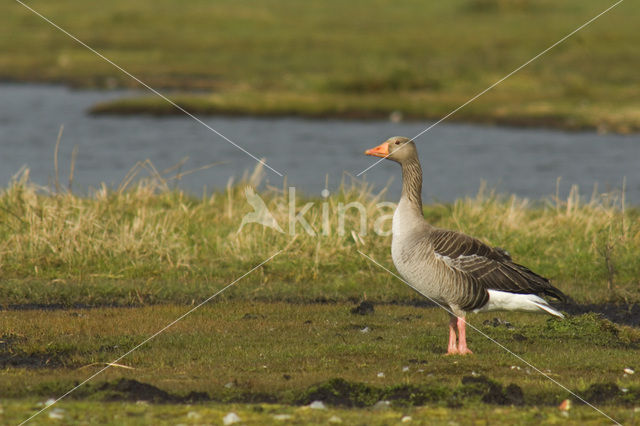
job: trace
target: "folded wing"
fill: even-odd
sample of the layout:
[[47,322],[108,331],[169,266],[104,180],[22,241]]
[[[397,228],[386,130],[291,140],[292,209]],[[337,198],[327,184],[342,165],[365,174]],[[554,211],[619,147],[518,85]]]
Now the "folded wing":
[[489,299],[488,290],[497,290],[511,293],[524,294],[546,295],[554,297],[564,301],[566,297],[561,291],[550,284],[549,280],[535,273],[526,267],[513,262],[509,254],[504,249],[491,247],[474,238],[461,233],[447,230],[435,229],[430,239],[436,258],[454,272],[456,285],[458,289],[460,306],[463,310],[471,310],[479,308],[486,304]]

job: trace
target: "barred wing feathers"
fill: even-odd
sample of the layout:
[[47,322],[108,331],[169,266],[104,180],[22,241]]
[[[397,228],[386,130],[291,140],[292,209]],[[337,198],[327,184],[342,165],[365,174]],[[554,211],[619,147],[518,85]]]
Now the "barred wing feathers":
[[513,262],[508,252],[500,248],[493,248],[474,238],[458,232],[446,230],[435,229],[430,237],[431,242],[436,258],[448,267],[457,272],[457,279],[464,294],[460,296],[461,308],[465,310],[477,309],[486,304],[489,298],[488,289],[520,294],[548,295],[564,301],[566,297],[561,291],[550,284],[549,280],[535,273],[526,267]]

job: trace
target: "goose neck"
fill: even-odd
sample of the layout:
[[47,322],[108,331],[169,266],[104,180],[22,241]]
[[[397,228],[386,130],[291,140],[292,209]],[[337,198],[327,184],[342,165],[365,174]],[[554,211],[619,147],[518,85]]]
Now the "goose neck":
[[422,185],[422,170],[419,161],[416,159],[412,160],[406,161],[401,164],[402,168],[402,191],[401,202],[417,212],[422,216],[422,201],[421,197]]

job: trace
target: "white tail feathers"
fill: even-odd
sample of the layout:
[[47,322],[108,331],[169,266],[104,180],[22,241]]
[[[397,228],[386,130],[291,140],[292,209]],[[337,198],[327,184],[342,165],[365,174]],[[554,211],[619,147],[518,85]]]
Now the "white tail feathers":
[[480,308],[473,311],[476,312],[503,310],[538,312],[543,311],[564,319],[564,315],[550,306],[545,300],[538,296],[531,294],[520,294],[494,290],[488,290],[489,296],[489,302]]
[[561,318],[564,318],[564,314],[554,309],[550,306],[545,302],[544,304],[540,303],[532,302],[539,308],[543,310],[552,315],[557,316]]

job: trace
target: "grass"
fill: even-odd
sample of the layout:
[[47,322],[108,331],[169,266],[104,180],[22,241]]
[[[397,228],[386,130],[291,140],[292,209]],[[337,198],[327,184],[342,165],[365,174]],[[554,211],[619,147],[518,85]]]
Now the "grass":
[[[391,400],[393,410],[384,416],[419,413],[418,405],[440,410],[444,416],[457,407],[465,418],[482,418],[500,407],[525,419],[553,419],[561,415],[555,407],[565,398],[578,400],[475,332],[470,332],[470,343],[476,352],[475,356],[450,358],[443,355],[447,338],[446,314],[439,309],[392,305],[376,305],[374,314],[363,316],[351,313],[352,304],[297,304],[278,302],[220,301],[204,306],[169,329],[78,390],[67,400],[73,412],[73,400],[92,402],[145,400],[158,403],[196,403],[195,407],[176,406],[177,413],[211,410],[212,403],[305,405],[319,399],[333,407],[371,407],[379,400]],[[1,319],[3,384],[0,395],[4,403],[57,397],[185,312],[185,306],[155,306],[134,309],[108,308],[43,311],[5,311]],[[573,317],[567,321],[529,314],[509,313],[510,327],[484,322],[496,314],[480,314],[469,320],[483,331],[606,411],[610,407],[624,419],[632,419],[634,407],[640,405],[640,384],[635,376],[625,374],[623,369],[636,366],[640,336],[637,329],[615,325],[592,314]],[[602,421],[597,413],[580,410],[578,417]],[[22,418],[33,411],[33,401],[25,407]],[[554,356],[549,356],[548,345],[559,347]],[[284,411],[300,413],[295,407]],[[262,413],[271,415],[277,407]],[[474,407],[483,406],[479,415]],[[241,409],[251,412],[250,405]]]
[[[334,415],[347,424],[390,424],[410,415],[414,424],[484,423],[527,424],[601,424],[603,417],[475,332],[468,333],[473,357],[442,357],[447,336],[445,312],[420,305],[422,298],[358,254],[359,249],[393,270],[389,254],[390,238],[373,233],[374,222],[390,212],[377,207],[386,194],[373,194],[365,182],[348,183],[326,200],[299,196],[295,211],[312,202],[305,216],[318,235],[298,231],[295,236],[250,224],[237,233],[242,216],[251,210],[244,196],[245,185],[256,187],[281,226],[287,230],[288,198],[282,189],[261,186],[261,169],[225,190],[196,197],[171,188],[166,178],[145,162],[116,188],[101,187],[87,196],[33,185],[26,170],[0,192],[0,423],[18,423],[42,407],[43,401],[64,393],[280,249],[284,252],[221,295],[122,360],[40,417],[35,423],[163,424],[217,422],[232,410],[249,424],[282,424],[274,415],[288,413],[297,424],[327,424]],[[316,5],[285,0],[237,2],[114,1],[97,8],[76,0],[36,1],[29,4],[152,86],[175,90],[176,100],[193,112],[230,114],[383,117],[396,110],[406,118],[439,118],[608,6],[600,1],[459,0],[448,2],[326,2]],[[435,225],[464,231],[510,251],[516,260],[551,278],[556,286],[580,303],[639,303],[640,210],[625,205],[623,195],[612,193],[583,198],[575,189],[568,198],[532,201],[481,190],[476,197],[423,207],[426,218]],[[628,132],[640,129],[634,48],[639,42],[633,21],[639,6],[627,2],[451,118],[459,120]],[[560,320],[520,313],[471,315],[469,322],[627,425],[637,423],[640,391],[637,375],[623,373],[625,368],[638,369],[639,330],[610,322],[592,313]],[[0,36],[0,79],[57,82],[81,87],[136,87],[130,80],[16,3],[4,8]],[[137,98],[94,107],[94,112],[174,113],[158,99]],[[368,220],[363,230],[356,209],[348,210],[341,234],[338,210],[350,202],[361,202]],[[376,312],[365,317],[351,313],[356,301],[373,301]],[[312,410],[305,406],[315,399],[325,400],[328,410]],[[569,396],[575,407],[563,414],[556,406]],[[330,213],[326,236],[323,232],[323,202]],[[375,408],[377,400],[391,400],[390,408]],[[150,171],[149,178],[136,179],[142,167]]]
[[[386,117],[396,110],[406,118],[440,118],[612,4],[598,0],[557,2],[520,0],[458,0],[447,2],[329,1],[314,5],[288,0],[236,2],[191,2],[187,5],[171,0],[127,2],[115,0],[98,9],[77,0],[50,2],[35,0],[31,6],[153,87],[177,90],[176,101],[195,113],[361,117]],[[542,125],[573,129],[596,128],[602,131],[631,132],[640,129],[635,47],[640,41],[632,17],[639,13],[638,4],[626,1],[553,50],[450,118],[454,120],[521,125]],[[83,87],[137,87],[135,82],[16,3],[4,8],[0,37],[0,79],[57,82]],[[93,112],[169,114],[178,112],[160,98],[136,98],[96,106]]]
[[[243,194],[246,186],[260,187],[261,169],[257,169],[241,183],[199,198],[170,188],[166,180],[151,167],[155,174],[134,182],[136,171],[119,188],[109,189],[104,186],[89,196],[78,196],[66,191],[57,192],[40,188],[29,182],[27,170],[0,193],[0,266],[4,280],[0,292],[0,305],[60,305],[67,306],[142,305],[171,302],[192,303],[213,293],[278,251],[284,252],[246,278],[222,297],[231,299],[304,302],[368,300],[405,303],[423,300],[407,287],[357,253],[359,249],[393,270],[390,255],[390,236],[379,236],[373,229],[390,230],[390,207],[378,207],[385,194],[372,194],[366,183],[345,184],[326,200],[297,196],[296,213],[307,203],[313,203],[304,216],[315,230],[311,236],[297,223],[295,236],[288,230],[289,195],[271,186],[260,192],[279,224],[288,232],[281,233],[257,224],[248,224],[238,233],[242,216],[252,210]],[[515,260],[546,276],[578,302],[622,301],[630,304],[640,300],[638,278],[640,239],[640,210],[626,206],[615,194],[593,195],[589,202],[579,196],[576,188],[566,200],[554,198],[539,202],[497,195],[481,188],[477,196],[447,204],[425,205],[425,217],[436,226],[468,232],[490,244],[507,248]],[[361,203],[363,212],[349,206],[354,202]],[[326,225],[322,225],[324,208],[329,213]]]
[[[373,232],[376,225],[388,230],[390,209],[377,206],[386,194],[373,194],[365,182],[346,183],[325,200],[298,195],[295,212],[312,203],[305,216],[317,235],[308,235],[298,224],[296,236],[249,223],[238,233],[242,216],[252,210],[245,199],[244,187],[254,186],[286,232],[290,198],[279,189],[261,185],[261,168],[226,190],[195,197],[169,187],[174,176],[163,175],[148,162],[139,164],[116,189],[103,186],[87,196],[77,196],[60,184],[45,189],[30,183],[27,169],[0,193],[0,305],[5,308],[0,316],[0,421],[16,424],[38,410],[42,401],[64,393],[280,249],[283,253],[104,372],[37,420],[44,423],[57,421],[50,413],[71,423],[94,422],[121,424],[216,422],[231,410],[253,424],[277,424],[276,414],[290,414],[294,423],[325,423],[334,415],[346,423],[389,424],[409,414],[415,423],[487,422],[498,414],[504,423],[602,422],[600,415],[474,331],[468,334],[475,356],[444,358],[447,316],[442,310],[421,305],[425,300],[358,254],[360,249],[393,270],[389,254],[390,238]],[[515,259],[552,278],[555,284],[580,303],[625,302],[630,310],[639,299],[637,280],[640,212],[614,193],[580,197],[576,188],[565,201],[554,197],[537,202],[494,194],[481,187],[477,197],[423,207],[426,218],[436,225],[468,232],[496,245],[508,248]],[[613,323],[592,313],[560,319],[521,313],[471,315],[469,322],[623,423],[637,422],[640,388],[636,375],[624,374],[624,368],[638,369],[639,329]],[[339,211],[355,201],[361,204],[368,220],[363,229],[356,208],[347,209],[342,230]],[[364,299],[374,303],[373,315],[352,314],[355,303]],[[556,405],[569,396],[577,404],[566,415]],[[314,400],[324,400],[329,409],[317,411],[304,407]],[[389,408],[375,408],[378,400],[392,401]],[[331,214],[323,226],[323,210]]]
[[[420,407],[404,409],[389,409],[382,412],[369,409],[344,409],[332,407],[326,410],[312,410],[307,407],[292,407],[273,404],[220,404],[205,406],[177,406],[169,404],[153,405],[120,402],[99,404],[84,402],[70,401],[57,404],[58,408],[55,414],[68,422],[111,425],[137,425],[150,424],[159,425],[220,423],[225,416],[232,412],[238,414],[243,424],[264,425],[300,424],[311,425],[323,425],[334,423],[340,423],[358,425],[384,425],[401,423],[403,418],[411,417],[409,424],[428,425],[449,425],[453,422],[460,424],[495,424],[496,418],[502,419],[505,424],[537,425],[542,424],[594,425],[601,424],[603,418],[587,407],[576,407],[566,418],[554,407],[535,408],[496,407],[476,406],[473,411],[462,411],[458,408],[436,407]],[[41,408],[42,401],[17,401],[8,400],[3,402],[5,415],[0,418],[10,423],[17,423],[24,420],[24,415]],[[637,424],[638,414],[628,409],[612,407],[610,413],[617,419],[628,425]],[[45,414],[37,421],[45,424],[57,422]]]

